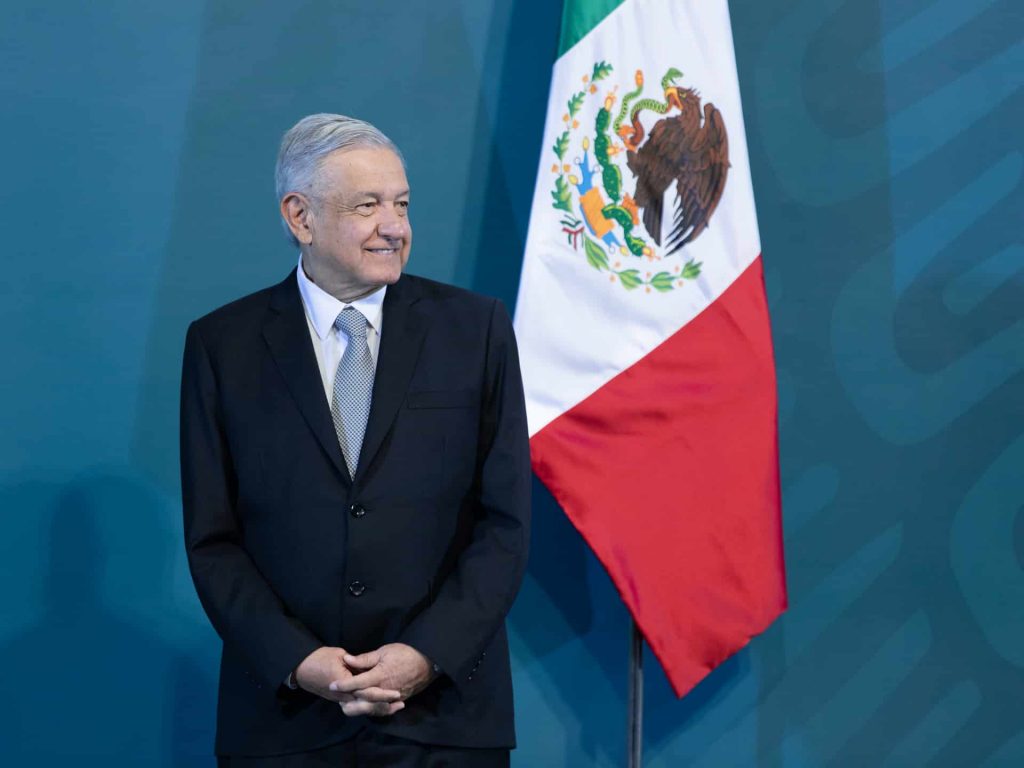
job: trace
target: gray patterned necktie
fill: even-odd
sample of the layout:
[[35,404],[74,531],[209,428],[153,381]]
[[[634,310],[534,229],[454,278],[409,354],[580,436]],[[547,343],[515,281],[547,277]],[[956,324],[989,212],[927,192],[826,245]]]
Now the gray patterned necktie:
[[367,320],[363,314],[351,307],[345,307],[335,320],[334,327],[347,335],[349,341],[335,374],[331,411],[335,428],[350,475],[355,476],[370,409],[375,368],[367,342]]

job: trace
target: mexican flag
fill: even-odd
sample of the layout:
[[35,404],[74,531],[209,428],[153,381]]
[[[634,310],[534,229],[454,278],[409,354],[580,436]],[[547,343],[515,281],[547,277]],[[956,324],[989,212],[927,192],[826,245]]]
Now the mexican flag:
[[778,474],[776,386],[758,231],[728,11],[726,0],[566,0],[559,59],[555,62],[515,320],[526,392],[533,467],[605,566],[678,695],[684,695],[716,666],[766,628],[786,607]]

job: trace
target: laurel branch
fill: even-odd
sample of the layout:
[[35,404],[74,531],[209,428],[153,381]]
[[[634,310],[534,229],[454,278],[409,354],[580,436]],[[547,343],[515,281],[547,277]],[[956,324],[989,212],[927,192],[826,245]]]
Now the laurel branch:
[[584,234],[584,249],[588,264],[597,270],[610,272],[611,281],[617,281],[626,289],[631,291],[644,286],[647,292],[654,290],[662,293],[669,292],[684,285],[684,281],[694,279],[700,275],[702,263],[691,259],[675,273],[663,271],[653,274],[646,272],[643,276],[638,268],[617,269],[610,263],[607,252],[596,241]]

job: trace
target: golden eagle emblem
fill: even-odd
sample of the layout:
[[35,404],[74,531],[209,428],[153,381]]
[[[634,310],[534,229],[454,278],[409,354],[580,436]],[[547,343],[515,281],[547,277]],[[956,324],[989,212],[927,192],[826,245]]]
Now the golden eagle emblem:
[[[589,74],[582,76],[583,88],[571,96],[562,119],[566,125],[551,147],[560,162],[551,166],[556,178],[551,194],[554,208],[562,212],[562,231],[575,251],[581,247],[590,265],[630,291],[642,287],[647,291],[668,292],[699,276],[702,263],[690,259],[671,266],[667,263],[706,230],[724,192],[729,167],[728,138],[723,116],[712,103],[702,104],[697,90],[676,85],[683,73],[671,67],[660,80],[662,99],[643,98],[644,74],[639,69],[634,76],[635,88],[619,98],[617,86],[600,95],[598,83],[613,73],[612,65],[598,61]],[[590,96],[598,96],[600,105],[593,114],[593,132],[580,128]],[[632,193],[625,191],[620,154],[635,183]],[[645,125],[646,112],[660,117],[648,130]],[[665,227],[666,199],[671,207],[669,224]],[[634,259],[645,259],[638,268]]]

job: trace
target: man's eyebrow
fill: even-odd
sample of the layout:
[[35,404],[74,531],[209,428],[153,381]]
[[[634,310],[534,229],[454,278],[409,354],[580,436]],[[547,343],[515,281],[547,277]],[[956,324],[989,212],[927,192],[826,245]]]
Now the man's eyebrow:
[[[374,200],[378,200],[382,199],[382,195],[378,192],[362,191],[357,191],[350,194],[352,198],[370,198]],[[396,198],[410,195],[410,189],[406,188],[395,195]]]

